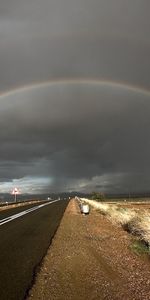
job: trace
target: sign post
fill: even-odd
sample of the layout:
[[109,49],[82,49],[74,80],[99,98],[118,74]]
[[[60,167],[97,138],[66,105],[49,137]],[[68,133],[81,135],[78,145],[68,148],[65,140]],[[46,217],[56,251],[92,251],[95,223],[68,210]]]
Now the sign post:
[[17,194],[19,194],[19,190],[16,188],[14,188],[12,192],[13,196],[14,194],[15,204],[17,201]]

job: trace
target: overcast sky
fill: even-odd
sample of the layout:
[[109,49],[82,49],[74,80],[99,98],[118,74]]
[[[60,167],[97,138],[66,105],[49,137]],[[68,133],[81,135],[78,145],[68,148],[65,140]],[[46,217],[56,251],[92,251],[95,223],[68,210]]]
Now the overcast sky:
[[96,191],[121,193],[126,192],[150,191],[150,41],[150,20],[149,16],[150,8],[150,0],[64,0],[2,0],[0,4],[0,192],[10,192],[13,187],[18,187],[22,193],[35,193],[69,191],[75,190],[85,192]]

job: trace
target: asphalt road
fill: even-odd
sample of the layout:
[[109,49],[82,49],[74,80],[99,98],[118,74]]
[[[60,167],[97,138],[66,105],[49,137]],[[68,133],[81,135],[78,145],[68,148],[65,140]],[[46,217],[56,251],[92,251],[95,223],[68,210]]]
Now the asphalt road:
[[40,208],[39,205],[32,205],[9,210],[4,212],[0,212],[0,300],[21,300],[25,298],[26,294],[34,279],[34,274],[38,271],[38,267],[49,246],[56,231],[68,202],[66,199],[49,204],[45,203]]

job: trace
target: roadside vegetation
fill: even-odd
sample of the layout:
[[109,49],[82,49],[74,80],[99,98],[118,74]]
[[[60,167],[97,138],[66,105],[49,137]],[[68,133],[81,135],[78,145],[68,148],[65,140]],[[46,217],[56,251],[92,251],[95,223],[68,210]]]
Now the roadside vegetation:
[[149,254],[149,250],[147,246],[143,243],[141,243],[143,242],[139,240],[135,240],[131,243],[130,247],[131,251],[137,255],[145,255]]
[[92,207],[108,218],[112,223],[116,223],[119,224],[126,230],[139,238],[140,241],[146,245],[149,249],[150,251],[150,213],[148,209],[141,209],[143,210],[133,208],[123,207],[122,207],[117,204],[101,203],[97,201],[83,198],[81,198],[81,201],[87,203]]

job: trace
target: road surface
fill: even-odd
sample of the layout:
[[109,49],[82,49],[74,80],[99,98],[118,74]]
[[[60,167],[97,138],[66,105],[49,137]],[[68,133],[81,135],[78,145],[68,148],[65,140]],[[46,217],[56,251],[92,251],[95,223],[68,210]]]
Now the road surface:
[[33,276],[40,262],[45,254],[56,231],[68,202],[63,200],[59,201],[58,200],[53,202],[27,206],[0,212],[0,300],[20,300],[24,299],[27,290],[31,285],[33,280]]

